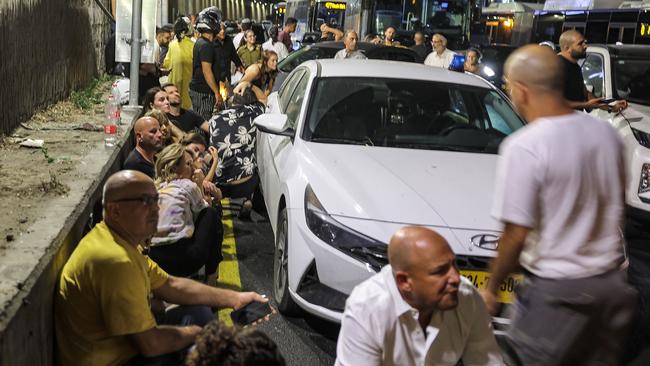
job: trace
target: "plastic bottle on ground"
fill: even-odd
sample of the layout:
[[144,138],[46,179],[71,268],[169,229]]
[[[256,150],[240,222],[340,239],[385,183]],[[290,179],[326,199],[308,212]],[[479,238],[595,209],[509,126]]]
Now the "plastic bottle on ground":
[[118,100],[112,95],[108,97],[105,105],[105,109],[104,136],[105,147],[114,147],[117,139],[118,131],[118,126],[120,123],[120,108]]

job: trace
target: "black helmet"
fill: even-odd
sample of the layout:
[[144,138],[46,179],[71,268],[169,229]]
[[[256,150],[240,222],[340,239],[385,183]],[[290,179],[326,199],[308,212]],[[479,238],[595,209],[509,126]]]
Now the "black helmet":
[[209,32],[215,34],[219,33],[221,25],[221,21],[222,17],[221,11],[216,7],[212,6],[205,9],[200,12],[197,18],[196,25],[196,29],[200,32]]

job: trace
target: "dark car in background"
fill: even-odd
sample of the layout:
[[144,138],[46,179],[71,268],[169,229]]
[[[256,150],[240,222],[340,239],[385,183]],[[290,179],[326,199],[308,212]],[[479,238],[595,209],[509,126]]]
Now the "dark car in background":
[[[338,51],[344,48],[344,43],[341,41],[327,41],[305,46],[298,50],[293,52],[278,64],[278,74],[272,90],[277,91],[291,71],[304,62],[309,60],[320,59],[333,58]],[[415,63],[419,62],[419,56],[413,51],[407,48],[381,45],[365,42],[358,42],[358,48],[370,59],[374,59],[398,61]]]
[[504,86],[503,79],[503,67],[507,58],[517,47],[509,45],[497,44],[493,44],[480,47],[479,50],[482,54],[480,62],[480,71],[479,75],[503,91]]

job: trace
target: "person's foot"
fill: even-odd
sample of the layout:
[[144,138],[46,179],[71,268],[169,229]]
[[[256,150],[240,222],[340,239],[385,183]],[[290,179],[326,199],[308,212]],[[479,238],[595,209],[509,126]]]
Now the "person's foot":
[[251,200],[246,200],[242,205],[242,206],[239,212],[238,217],[241,219],[246,219],[246,220],[250,219],[251,215],[252,207],[253,206]]

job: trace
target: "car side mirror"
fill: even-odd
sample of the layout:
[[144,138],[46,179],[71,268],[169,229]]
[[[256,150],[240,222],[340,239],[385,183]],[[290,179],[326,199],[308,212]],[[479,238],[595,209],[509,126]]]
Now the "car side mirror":
[[276,135],[287,136],[293,138],[295,135],[295,130],[286,126],[289,117],[285,114],[270,114],[263,114],[254,119],[254,123],[260,131],[271,134]]

